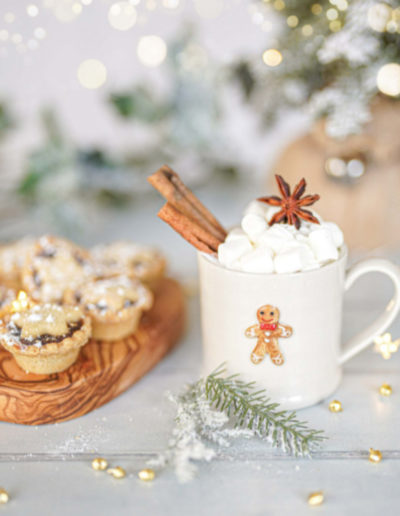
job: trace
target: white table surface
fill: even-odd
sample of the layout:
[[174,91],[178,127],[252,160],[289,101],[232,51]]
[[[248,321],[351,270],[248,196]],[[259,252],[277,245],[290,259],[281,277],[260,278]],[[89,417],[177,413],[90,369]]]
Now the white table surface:
[[[0,423],[0,485],[9,491],[12,500],[0,508],[0,515],[112,515],[150,514],[155,515],[306,515],[316,513],[323,515],[398,515],[400,511],[400,413],[400,352],[385,360],[371,348],[346,364],[344,379],[334,397],[342,402],[344,409],[339,415],[330,413],[325,402],[299,413],[312,427],[325,430],[329,438],[311,459],[297,459],[272,449],[268,443],[259,440],[241,441],[226,450],[213,463],[200,466],[197,477],[189,484],[179,484],[171,470],[165,470],[150,484],[137,480],[137,473],[149,459],[166,446],[173,424],[174,408],[164,395],[167,390],[177,393],[185,383],[197,379],[201,362],[201,338],[197,295],[188,298],[189,315],[187,331],[179,346],[137,384],[111,403],[81,418],[61,424],[31,427]],[[192,249],[154,216],[162,201],[154,198],[137,204],[130,214],[105,212],[92,220],[89,231],[77,238],[89,244],[105,239],[128,238],[158,244],[170,258],[172,272],[190,284],[196,279],[196,258]],[[372,273],[368,278],[361,279],[345,297],[344,336],[352,334],[369,322],[391,297],[390,281]],[[211,209],[229,226],[254,193],[251,188],[226,191],[199,191]],[[114,465],[120,465],[127,469],[128,477],[120,481],[91,469],[90,463],[93,456],[104,456]],[[45,224],[26,220],[15,225],[19,232],[27,230],[42,232],[49,229]],[[326,502],[317,509],[307,505],[308,493],[324,490]],[[381,464],[371,464],[368,460],[369,447],[380,449],[384,455]],[[383,382],[392,384],[393,396],[383,399],[377,391]],[[394,337],[400,337],[400,321],[398,317],[391,329]]]

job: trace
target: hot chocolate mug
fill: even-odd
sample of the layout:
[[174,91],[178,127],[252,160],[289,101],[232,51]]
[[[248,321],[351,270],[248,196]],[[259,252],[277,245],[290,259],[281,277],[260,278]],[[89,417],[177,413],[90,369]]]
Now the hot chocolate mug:
[[[281,404],[282,409],[297,409],[315,404],[333,393],[341,381],[342,365],[365,348],[390,325],[400,310],[400,269],[390,262],[382,259],[367,259],[356,264],[346,271],[347,250],[343,248],[338,259],[320,268],[304,272],[281,274],[259,274],[231,270],[222,266],[214,259],[203,253],[199,253],[199,262],[203,342],[203,368],[206,375],[225,362],[228,373],[239,373],[245,381],[255,381],[260,388],[264,388],[273,401]],[[341,344],[342,308],[344,292],[349,289],[357,278],[369,272],[380,272],[389,276],[395,287],[395,295],[378,319],[344,345],[343,350]]]

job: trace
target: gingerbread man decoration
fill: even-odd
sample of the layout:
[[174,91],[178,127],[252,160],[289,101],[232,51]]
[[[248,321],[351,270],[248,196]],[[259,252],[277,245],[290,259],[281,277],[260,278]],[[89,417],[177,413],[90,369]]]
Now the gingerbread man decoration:
[[258,338],[257,343],[251,354],[251,361],[255,364],[259,364],[264,358],[266,354],[269,354],[271,361],[276,365],[282,365],[284,362],[284,358],[278,344],[278,339],[282,337],[286,338],[292,336],[292,327],[279,323],[280,312],[277,308],[270,305],[263,305],[258,309],[257,314],[258,323],[247,328],[245,332],[246,337],[253,338]]

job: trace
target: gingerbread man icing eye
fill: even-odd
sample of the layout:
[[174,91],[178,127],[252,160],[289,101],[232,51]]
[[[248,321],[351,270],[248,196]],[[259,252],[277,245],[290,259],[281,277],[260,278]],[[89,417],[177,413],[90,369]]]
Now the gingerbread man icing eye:
[[274,314],[273,310],[272,312],[271,310],[270,315],[273,316]]
[[259,311],[260,315],[264,315],[264,311],[260,311],[260,313]]

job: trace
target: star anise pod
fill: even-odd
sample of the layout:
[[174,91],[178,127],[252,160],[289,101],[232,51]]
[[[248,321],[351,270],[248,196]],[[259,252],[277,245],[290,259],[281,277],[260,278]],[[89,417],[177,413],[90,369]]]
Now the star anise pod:
[[304,178],[300,181],[291,195],[290,187],[280,175],[275,175],[279,190],[283,198],[276,196],[262,197],[257,199],[272,206],[278,206],[282,209],[274,215],[269,222],[269,226],[278,223],[285,223],[293,225],[299,230],[301,223],[301,219],[318,224],[319,222],[312,212],[303,208],[305,206],[309,206],[315,203],[321,197],[317,194],[303,196],[306,186],[306,182]]

